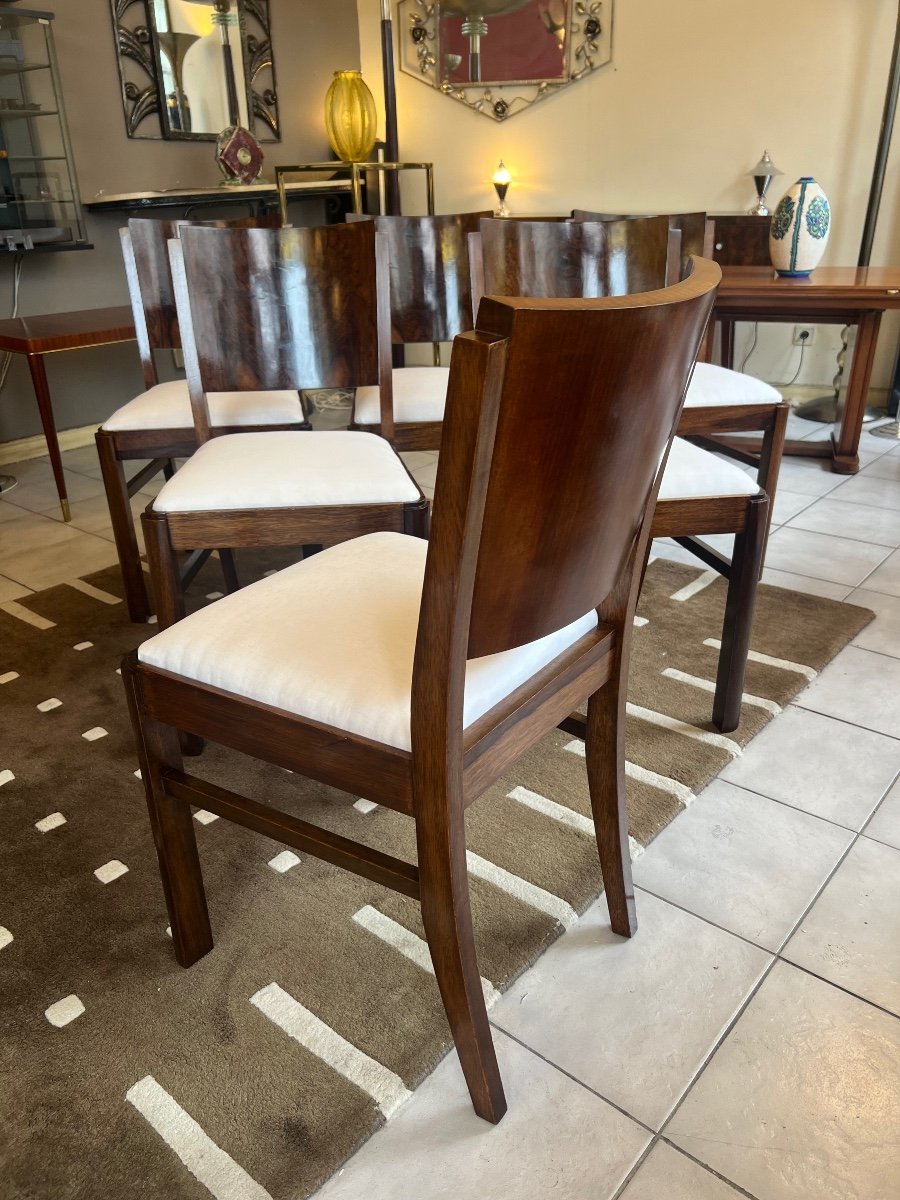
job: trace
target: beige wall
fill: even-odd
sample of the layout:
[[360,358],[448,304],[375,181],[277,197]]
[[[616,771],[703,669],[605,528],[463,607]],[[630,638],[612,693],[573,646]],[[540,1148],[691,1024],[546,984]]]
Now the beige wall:
[[[69,0],[59,5],[53,27],[81,195],[88,202],[99,194],[216,184],[220,178],[210,142],[184,143],[126,137],[109,0]],[[355,0],[329,0],[327,21],[315,18],[315,6],[295,0],[270,0],[283,141],[263,146],[269,164],[323,157],[327,150],[322,114],[323,97],[335,69],[358,66],[359,50]],[[94,250],[26,256],[22,274],[19,311],[22,315],[128,303],[117,232],[126,215],[120,212],[88,216],[88,235]],[[54,356],[46,361],[58,429],[97,423],[142,387],[136,348],[131,344]],[[0,399],[0,443],[41,431],[25,362],[15,357]],[[0,317],[11,312],[12,255],[0,262]]]
[[[397,70],[401,158],[434,160],[438,211],[468,210],[492,205],[491,173],[502,156],[514,177],[507,203],[518,213],[558,213],[574,206],[610,211],[682,210],[745,211],[754,199],[753,183],[745,174],[766,146],[785,174],[772,185],[773,199],[801,174],[814,174],[832,201],[834,217],[826,264],[856,263],[887,77],[897,6],[887,0],[757,0],[753,3],[717,0],[616,0],[612,64],[502,125],[471,111]],[[760,329],[760,345],[747,368],[774,381],[790,378],[798,362],[789,327],[769,326]],[[897,209],[899,163],[890,162],[872,264],[900,263],[900,224]],[[379,0],[359,0],[362,70],[380,99]],[[798,383],[831,381],[838,330],[821,326]],[[886,322],[878,370],[883,383],[893,361],[897,324]],[[409,189],[409,212],[422,200]],[[395,37],[405,35],[396,21]]]

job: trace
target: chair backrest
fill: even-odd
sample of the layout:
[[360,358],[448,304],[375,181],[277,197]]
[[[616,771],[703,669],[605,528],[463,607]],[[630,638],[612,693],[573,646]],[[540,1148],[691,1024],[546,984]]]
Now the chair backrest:
[[181,227],[180,238],[168,243],[189,388],[198,438],[205,441],[210,434],[206,394],[212,392],[291,390],[378,385],[381,389],[383,427],[392,402],[388,312],[389,298],[385,248],[372,222],[302,228],[221,228],[193,225]]
[[[713,252],[714,222],[710,220],[705,212],[667,214],[670,230],[680,231],[680,254],[678,278],[683,277],[691,257],[700,256],[711,258]],[[572,214],[573,219],[580,222],[611,221],[643,219],[644,214],[613,214],[592,212],[587,210],[573,209]],[[667,278],[667,283],[678,281],[670,274]]]
[[572,298],[592,298],[630,294],[660,288],[665,282],[669,229],[665,216],[638,221],[624,220],[598,223],[560,222],[535,222],[503,219],[481,220],[479,237],[470,239],[470,255],[473,260],[473,296],[477,302],[484,295]]
[[444,655],[461,660],[507,650],[559,630],[595,608],[601,612],[628,564],[638,571],[637,548],[649,531],[650,500],[672,437],[721,273],[713,262],[695,259],[689,278],[667,289],[639,295],[585,301],[487,297],[480,306],[475,331],[455,339],[420,622],[414,688],[428,689],[428,662],[439,675]]
[[258,217],[198,222],[189,222],[183,219],[132,218],[120,233],[131,301],[146,384],[149,388],[158,382],[153,355],[154,350],[179,349],[181,344],[167,245],[170,238],[178,237],[182,226],[194,223],[218,227],[278,227],[282,223],[279,216]]
[[384,235],[388,248],[391,302],[391,337],[395,344],[436,343],[451,341],[458,334],[472,328],[473,318],[467,238],[470,233],[477,231],[480,219],[491,217],[490,211],[448,215],[371,217],[348,213],[346,220],[374,220],[377,231]]

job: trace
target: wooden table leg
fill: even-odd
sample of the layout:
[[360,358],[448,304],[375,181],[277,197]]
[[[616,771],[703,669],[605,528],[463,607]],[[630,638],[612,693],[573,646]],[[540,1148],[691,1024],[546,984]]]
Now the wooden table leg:
[[841,474],[855,474],[859,469],[858,450],[873,366],[878,334],[882,315],[880,311],[867,311],[860,314],[843,412],[837,438],[832,434],[833,452],[832,470]]
[[27,354],[27,358],[56,484],[63,518],[67,523],[71,518],[69,503],[48,384],[42,354]]

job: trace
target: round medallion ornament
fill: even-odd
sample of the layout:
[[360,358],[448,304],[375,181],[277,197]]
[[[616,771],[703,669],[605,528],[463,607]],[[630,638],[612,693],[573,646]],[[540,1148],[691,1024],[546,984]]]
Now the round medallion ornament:
[[824,253],[830,231],[831,213],[828,200],[818,183],[811,177],[801,177],[785,194],[779,202],[772,217],[769,244],[772,263],[779,275],[790,277],[807,277],[819,263]]

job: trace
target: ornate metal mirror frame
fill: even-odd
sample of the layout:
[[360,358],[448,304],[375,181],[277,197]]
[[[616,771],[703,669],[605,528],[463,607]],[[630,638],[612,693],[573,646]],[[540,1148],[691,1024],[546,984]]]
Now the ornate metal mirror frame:
[[[581,79],[611,61],[613,0],[443,0],[398,0],[400,69],[479,113],[501,122]],[[516,37],[521,40],[524,21],[531,21],[535,41],[555,39],[561,65],[553,77],[489,79],[481,66],[482,52],[493,33],[496,45],[513,17],[519,22]]]
[[[116,38],[118,62],[127,135],[132,138],[215,141],[219,131],[190,132],[172,127],[166,113],[166,102],[160,65],[160,41],[156,30],[153,0],[110,0]],[[269,0],[231,0],[237,14],[237,28],[240,38],[250,129],[260,141],[280,141],[280,128],[271,37]]]

